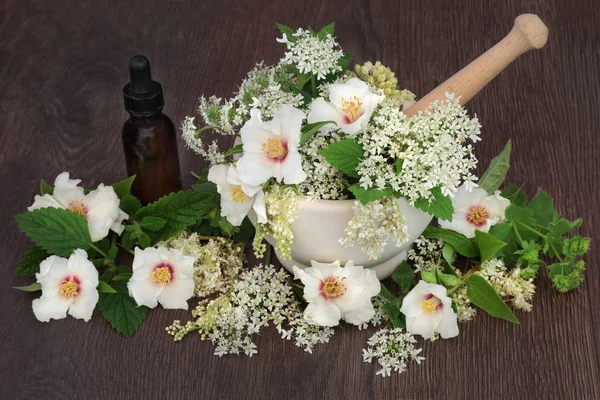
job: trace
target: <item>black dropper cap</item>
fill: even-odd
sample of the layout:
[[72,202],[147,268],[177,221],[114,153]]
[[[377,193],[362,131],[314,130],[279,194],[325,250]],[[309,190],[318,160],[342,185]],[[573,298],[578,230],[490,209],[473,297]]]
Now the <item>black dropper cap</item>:
[[164,103],[162,87],[159,83],[151,79],[150,63],[147,58],[141,55],[135,55],[129,60],[130,83],[123,88],[124,100],[125,108],[127,112],[136,117],[148,117],[158,113],[162,110]]

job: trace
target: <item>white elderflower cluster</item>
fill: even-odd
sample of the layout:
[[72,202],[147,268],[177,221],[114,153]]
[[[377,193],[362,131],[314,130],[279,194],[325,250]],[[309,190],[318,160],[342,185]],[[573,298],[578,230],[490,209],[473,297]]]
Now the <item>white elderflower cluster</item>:
[[[423,198],[429,200],[433,199],[431,189],[439,187],[443,196],[452,195],[463,181],[472,182],[477,179],[470,171],[476,167],[477,162],[471,145],[466,141],[479,141],[480,125],[477,118],[470,119],[465,110],[452,95],[448,95],[444,102],[434,102],[430,111],[420,113],[416,116],[408,117],[397,108],[389,103],[383,103],[374,114],[365,133],[357,138],[365,151],[365,156],[357,168],[361,186],[366,189],[373,188],[382,190],[389,187],[408,199],[411,204],[418,199]],[[394,160],[402,160],[401,173],[397,174],[397,167]]]
[[211,165],[219,164],[225,162],[225,157],[219,148],[216,140],[205,148],[205,146],[200,136],[200,133],[195,125],[193,117],[186,117],[181,125],[182,136],[188,148],[200,155],[210,162]]
[[509,300],[513,306],[517,309],[525,311],[532,311],[532,306],[531,301],[535,292],[536,287],[533,283],[533,279],[525,279],[520,276],[521,270],[517,267],[510,271],[506,267],[502,259],[498,258],[494,258],[486,261],[481,266],[481,270],[476,273],[486,279],[502,298]]
[[312,74],[316,75],[318,80],[324,80],[327,75],[342,71],[339,61],[344,55],[339,45],[330,34],[320,40],[315,33],[300,28],[293,34],[293,38],[289,38],[284,34],[283,39],[278,39],[279,42],[286,44],[287,50],[279,63],[283,65],[293,65],[297,67],[299,72],[303,74]]
[[305,195],[313,199],[336,200],[340,200],[347,199],[346,189],[350,184],[344,174],[325,160],[320,151],[326,148],[331,143],[338,141],[343,137],[337,132],[318,132],[303,146],[299,150],[303,160],[302,167],[303,171],[307,174],[307,179],[298,186],[300,192]]
[[243,246],[233,240],[222,237],[212,238],[203,243],[203,239],[195,233],[189,234],[185,232],[157,245],[181,250],[185,256],[193,256],[196,260],[194,267],[194,277],[195,287],[194,294],[198,297],[204,297],[219,293],[225,293],[236,279],[244,262],[245,258]]
[[304,319],[299,302],[294,295],[292,288],[288,282],[289,276],[286,272],[271,265],[264,267],[260,264],[258,267],[242,272],[238,280],[230,288],[228,292],[215,299],[202,301],[192,313],[196,320],[183,325],[178,320],[165,330],[174,337],[174,341],[180,341],[188,332],[199,331],[202,340],[211,340],[215,346],[215,355],[222,356],[228,354],[243,354],[250,356],[257,353],[256,346],[252,339],[261,329],[272,322],[285,340],[294,340],[296,345],[311,353],[316,344],[327,343],[334,332],[332,328],[309,325]]
[[352,219],[345,230],[346,235],[338,241],[343,246],[352,247],[356,244],[360,245],[362,250],[371,259],[375,260],[379,258],[383,252],[390,238],[396,241],[396,246],[400,247],[404,243],[408,241],[408,237],[407,228],[400,208],[396,200],[390,197],[386,197],[369,203],[364,205],[358,201],[354,201],[354,215]]
[[422,236],[415,240],[414,245],[408,252],[408,260],[411,261],[416,271],[424,271],[443,270],[441,262],[442,258],[442,250],[444,246],[443,242],[437,239],[427,239]]
[[291,186],[281,186],[273,183],[265,192],[264,195],[268,223],[264,224],[257,223],[255,227],[256,229],[253,245],[254,251],[257,258],[262,258],[266,249],[266,244],[262,242],[265,236],[273,237],[276,241],[275,249],[279,252],[279,256],[285,259],[291,259],[291,244],[293,243],[294,237],[291,227],[298,217],[299,209],[297,190]]
[[381,368],[376,374],[382,377],[391,376],[391,371],[401,373],[405,371],[409,362],[414,361],[420,364],[425,358],[419,355],[423,349],[416,349],[414,345],[416,339],[410,334],[405,332],[400,328],[391,329],[386,327],[376,332],[368,341],[368,345],[367,349],[363,349],[363,362],[370,363],[376,358]]

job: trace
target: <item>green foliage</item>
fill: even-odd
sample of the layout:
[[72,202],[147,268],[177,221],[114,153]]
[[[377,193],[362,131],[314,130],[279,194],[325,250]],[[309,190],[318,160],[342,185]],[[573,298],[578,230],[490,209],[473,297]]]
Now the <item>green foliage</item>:
[[49,185],[46,181],[42,179],[40,182],[40,191],[41,195],[43,195],[47,194],[52,195],[53,193],[53,187]]
[[291,42],[297,41],[295,36],[293,36],[294,32],[290,27],[279,23],[275,23],[277,27],[281,32],[282,33],[286,35],[287,39]]
[[396,269],[392,274],[391,277],[398,286],[398,292],[396,295],[391,292],[382,284],[381,289],[380,296],[384,301],[382,308],[383,313],[387,316],[391,324],[395,328],[405,328],[406,324],[404,315],[400,311],[403,299],[410,290],[414,284],[416,276],[411,266],[404,260]]
[[438,277],[435,271],[421,271],[421,280],[422,280],[428,283],[437,284],[438,282]]
[[38,246],[32,246],[26,251],[19,262],[15,275],[22,277],[35,276],[36,273],[39,273],[40,263],[46,259],[49,255],[47,251],[42,248]]
[[493,287],[482,277],[478,275],[472,275],[469,279],[467,285],[467,294],[470,301],[475,305],[485,311],[492,316],[504,319],[515,324],[519,324],[519,321],[509,308],[500,297]]
[[362,146],[352,139],[342,139],[342,140],[329,144],[327,148],[321,150],[320,154],[324,157],[326,161],[346,175],[355,178],[360,178],[356,170],[356,169],[362,159],[364,152]]
[[508,140],[503,151],[491,161],[490,165],[479,181],[479,187],[485,190],[488,194],[492,194],[497,190],[498,190],[504,181],[510,166],[510,156],[512,145],[511,140]]
[[435,199],[430,201],[422,198],[419,199],[413,204],[418,208],[425,212],[435,216],[437,218],[443,220],[452,221],[452,218],[454,210],[451,198],[442,194],[440,185],[430,190]]
[[459,286],[463,284],[463,281],[455,275],[443,273],[436,271],[437,279],[440,282],[446,287],[449,288],[454,288]]
[[450,244],[459,254],[470,258],[474,258],[478,256],[479,252],[478,248],[473,241],[458,233],[437,227],[430,226],[425,229],[422,235],[426,238],[431,239],[438,239]]
[[395,164],[395,171],[397,175],[400,175],[403,169],[404,160],[402,159],[398,159],[397,161],[396,159],[394,166]]
[[143,322],[146,317],[148,309],[144,306],[138,307],[134,299],[129,296],[126,281],[116,281],[110,285],[117,293],[100,293],[98,304],[98,308],[103,316],[111,325],[115,329],[120,333],[127,338],[131,338],[135,332]]
[[130,190],[133,183],[136,177],[136,175],[132,175],[132,176],[120,182],[113,184],[112,186],[115,192],[120,199],[124,197],[126,195],[130,193]]
[[137,198],[130,194],[127,194],[121,198],[120,202],[120,206],[121,210],[128,214],[130,216],[134,216],[141,207],[141,202]]
[[118,292],[111,286],[107,283],[101,280],[100,279],[97,289],[99,293],[102,293],[113,294]]
[[26,292],[33,292],[41,290],[42,288],[41,284],[37,283],[33,283],[33,284],[25,286],[21,286],[13,287],[13,289],[14,289]]
[[412,267],[404,260],[395,270],[392,274],[391,277],[398,285],[401,293],[408,293],[409,290],[415,279],[415,274]]
[[236,145],[224,153],[224,156],[231,156],[237,154],[243,153],[243,146],[240,142],[240,144]]
[[480,253],[480,261],[483,262],[495,256],[498,251],[507,245],[507,243],[502,241],[487,233],[477,230],[475,233],[475,241],[479,249]]
[[159,217],[149,216],[144,218],[143,218],[139,225],[141,229],[148,231],[152,231],[153,232],[158,231],[163,228],[167,221],[164,219]]
[[19,228],[33,241],[40,247],[52,254],[64,257],[68,256],[76,249],[81,249],[86,250],[93,246],[88,229],[87,222],[83,216],[68,210],[56,208],[48,207],[27,212],[16,216]]
[[522,190],[514,185],[511,185],[501,191],[501,196],[505,198],[510,200],[511,204],[516,206],[523,207],[527,204],[528,200],[527,196],[523,192]]
[[304,144],[310,140],[319,129],[326,125],[331,124],[337,125],[336,121],[320,121],[322,122],[317,122],[305,125],[301,129],[301,134],[300,145]]
[[355,197],[358,200],[364,205],[368,204],[370,202],[378,200],[382,198],[387,197],[393,195],[393,191],[390,189],[381,190],[371,189],[365,189],[358,184],[352,184],[348,189]]
[[328,34],[332,36],[334,35],[335,27],[335,22],[333,22],[325,26],[317,33],[317,37],[322,40],[326,38]]
[[238,242],[243,243],[250,241],[254,237],[255,229],[247,216],[243,221],[238,230],[238,232],[233,235],[234,240]]

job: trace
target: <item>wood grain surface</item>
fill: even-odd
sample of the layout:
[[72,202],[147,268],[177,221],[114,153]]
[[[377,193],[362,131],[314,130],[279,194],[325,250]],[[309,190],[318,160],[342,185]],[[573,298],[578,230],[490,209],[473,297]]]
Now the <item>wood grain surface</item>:
[[[600,253],[598,249],[600,191],[598,154],[600,150],[599,1],[528,0],[410,1],[403,0],[205,1],[3,0],[0,5],[0,232],[0,344],[0,399],[401,399],[600,399]],[[546,48],[523,55],[467,105],[482,120],[484,140],[475,147],[483,169],[511,137],[514,150],[508,181],[523,186],[530,195],[543,186],[556,201],[557,209],[569,218],[584,217],[582,232],[597,241],[587,260],[586,282],[580,289],[565,295],[552,290],[545,279],[540,279],[532,313],[517,312],[521,325],[515,326],[480,313],[474,322],[460,326],[461,333],[456,339],[423,344],[426,362],[392,378],[375,377],[376,365],[362,364],[361,351],[373,330],[340,329],[329,345],[318,347],[312,356],[279,338],[274,328],[257,337],[259,354],[251,358],[231,356],[215,358],[212,346],[193,336],[176,345],[163,329],[175,319],[187,319],[186,311],[152,311],[144,325],[131,341],[117,335],[97,312],[89,324],[72,318],[40,324],[32,313],[31,302],[37,295],[17,292],[10,287],[32,282],[12,275],[17,261],[30,243],[18,230],[13,216],[31,205],[40,177],[50,181],[64,169],[90,186],[114,182],[126,176],[119,129],[126,117],[120,92],[128,77],[126,66],[130,56],[141,52],[150,58],[154,75],[165,87],[166,111],[177,124],[194,110],[201,93],[229,96],[256,61],[276,62],[283,52],[273,22],[318,27],[336,20],[339,43],[359,61],[380,60],[396,71],[400,84],[422,96],[490,47],[509,31],[516,16],[525,12],[537,13],[551,30]],[[206,164],[180,143],[180,157],[187,187],[193,182],[187,171],[200,171]]]

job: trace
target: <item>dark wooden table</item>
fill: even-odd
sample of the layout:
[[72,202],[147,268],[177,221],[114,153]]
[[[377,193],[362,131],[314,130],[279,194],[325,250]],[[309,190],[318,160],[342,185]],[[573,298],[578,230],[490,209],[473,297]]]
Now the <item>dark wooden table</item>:
[[[128,79],[126,64],[130,56],[140,52],[150,57],[155,77],[165,87],[166,111],[177,124],[194,110],[202,93],[228,97],[256,61],[276,62],[284,49],[275,42],[274,20],[294,26],[320,26],[335,20],[340,44],[355,55],[355,61],[380,60],[397,72],[401,86],[423,95],[507,34],[515,17],[524,12],[538,13],[551,30],[547,48],[524,55],[467,106],[483,123],[483,139],[475,148],[483,168],[511,137],[514,149],[509,180],[533,194],[540,185],[556,200],[557,209],[569,218],[584,217],[583,234],[598,239],[600,192],[598,155],[600,151],[599,4],[596,0],[578,1],[457,1],[324,1],[175,1],[3,0],[0,10],[0,225],[1,272],[0,289],[0,399],[150,398],[251,399],[540,398],[575,399],[600,398],[600,279],[598,242],[589,254],[585,285],[566,296],[551,289],[545,279],[540,279],[532,313],[517,313],[522,325],[515,326],[480,313],[474,322],[461,325],[459,338],[424,344],[425,364],[412,366],[405,374],[384,379],[375,376],[376,366],[362,363],[361,351],[372,331],[342,328],[329,344],[317,348],[312,356],[280,339],[273,328],[258,337],[258,356],[215,358],[212,346],[193,335],[177,345],[163,330],[174,319],[187,319],[187,312],[155,310],[131,341],[115,333],[97,311],[89,324],[71,318],[47,324],[36,321],[30,306],[36,295],[17,292],[10,287],[32,282],[12,276],[18,259],[30,243],[19,233],[13,216],[30,206],[40,178],[50,181],[64,169],[90,186],[114,182],[126,176],[119,129],[126,116],[122,106],[121,89]],[[179,143],[186,186],[193,182],[187,171],[200,171],[206,163]]]

